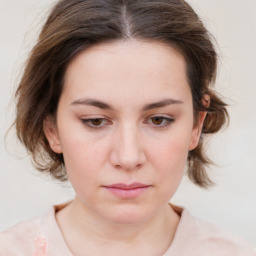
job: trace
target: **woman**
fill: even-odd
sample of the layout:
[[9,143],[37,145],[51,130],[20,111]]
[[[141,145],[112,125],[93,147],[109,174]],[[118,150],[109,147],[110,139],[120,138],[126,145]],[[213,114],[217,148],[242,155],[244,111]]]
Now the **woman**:
[[17,101],[17,115],[15,123],[18,137],[31,154],[38,169],[60,180],[69,179],[76,193],[74,200],[63,205],[56,206],[46,215],[17,225],[0,235],[0,255],[102,255],[201,255],[254,255],[252,248],[244,242],[225,233],[216,227],[193,218],[187,211],[169,203],[179,185],[186,168],[190,179],[197,185],[205,187],[211,184],[204,167],[211,162],[205,155],[202,149],[205,134],[215,133],[222,127],[227,118],[226,105],[209,86],[214,82],[216,71],[216,54],[208,32],[198,17],[188,4],[181,0],[134,1],[108,0],[60,0],[52,10],[30,55],[21,81],[16,93]]

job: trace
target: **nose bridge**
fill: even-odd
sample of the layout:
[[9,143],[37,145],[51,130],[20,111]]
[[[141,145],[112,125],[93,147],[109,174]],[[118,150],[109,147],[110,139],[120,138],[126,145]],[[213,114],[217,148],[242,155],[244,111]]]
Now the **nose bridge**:
[[112,163],[120,168],[127,170],[131,170],[137,168],[143,164],[145,160],[145,156],[142,145],[141,140],[140,131],[138,127],[134,124],[130,122],[127,122],[119,126],[115,135],[113,148],[112,153]]

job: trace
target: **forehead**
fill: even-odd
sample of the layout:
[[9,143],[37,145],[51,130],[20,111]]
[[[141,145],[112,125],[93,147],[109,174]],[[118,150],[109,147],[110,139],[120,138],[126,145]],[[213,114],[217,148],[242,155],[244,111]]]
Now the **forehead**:
[[97,45],[85,50],[75,57],[69,65],[67,69],[63,91],[71,100],[76,100],[77,96],[102,97],[105,99],[113,100],[119,98],[120,100],[139,97],[143,98],[148,97],[154,98],[155,96],[164,97],[167,95],[174,97],[185,98],[190,96],[190,89],[187,81],[186,68],[186,64],[182,55],[175,49],[157,42],[131,40],[121,41],[122,40],[113,42]]

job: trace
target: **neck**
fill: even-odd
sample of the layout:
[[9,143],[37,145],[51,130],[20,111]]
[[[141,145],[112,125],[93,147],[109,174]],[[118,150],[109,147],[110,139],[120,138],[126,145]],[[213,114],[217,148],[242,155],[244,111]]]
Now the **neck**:
[[[101,249],[104,254],[108,255],[105,250],[109,250],[111,245],[113,250],[109,251],[109,255],[117,254],[115,253],[120,250],[122,253],[117,255],[126,255],[122,252],[127,251],[131,256],[131,252],[134,251],[135,255],[139,255],[138,250],[144,255],[150,255],[154,250],[158,251],[151,255],[160,255],[164,253],[170,245],[172,241],[180,218],[168,203],[152,217],[146,221],[134,224],[129,224],[117,223],[109,221],[93,214],[76,199],[72,203],[58,213],[57,214],[57,220],[62,231],[65,240],[69,248],[75,255],[79,255],[78,253],[74,253],[77,250],[73,248],[80,248],[77,252],[86,251],[92,252],[95,248]],[[150,253],[145,251],[149,248]],[[99,255],[97,254],[90,253],[93,255]]]

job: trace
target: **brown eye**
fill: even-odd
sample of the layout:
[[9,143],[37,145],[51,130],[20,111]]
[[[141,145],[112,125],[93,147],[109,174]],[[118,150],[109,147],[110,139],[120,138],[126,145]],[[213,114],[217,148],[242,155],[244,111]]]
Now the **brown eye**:
[[164,119],[163,117],[152,117],[151,119],[153,124],[156,125],[161,125]]
[[95,118],[91,119],[83,119],[81,120],[83,124],[89,127],[90,128],[94,128],[94,129],[98,128],[102,128],[106,127],[106,126],[111,124],[111,121],[110,121],[105,118]]
[[152,126],[157,128],[161,128],[169,126],[171,123],[175,121],[173,118],[171,118],[163,116],[152,116],[154,117],[150,117],[147,121],[147,123],[148,123]]
[[90,121],[93,126],[98,126],[102,124],[103,120],[104,119],[94,119],[90,120]]

